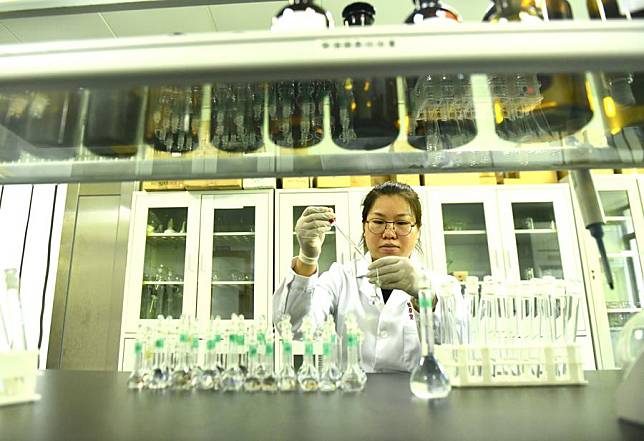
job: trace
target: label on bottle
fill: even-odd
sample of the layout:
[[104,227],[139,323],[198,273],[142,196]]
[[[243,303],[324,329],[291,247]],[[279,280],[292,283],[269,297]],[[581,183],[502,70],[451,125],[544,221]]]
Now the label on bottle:
[[303,11],[295,11],[288,9],[279,17],[273,18],[273,22],[271,27],[271,31],[279,32],[300,31],[308,31],[323,30],[327,29],[327,17],[324,15],[319,13],[312,9],[308,8]]
[[216,346],[216,341],[211,339],[207,341],[207,349],[210,351],[214,350]]
[[[432,26],[445,24],[450,25],[459,24],[458,21],[448,16],[424,17],[420,14],[416,14],[413,19],[414,21],[414,25],[432,25]],[[438,14],[444,11],[438,11],[437,14]]]

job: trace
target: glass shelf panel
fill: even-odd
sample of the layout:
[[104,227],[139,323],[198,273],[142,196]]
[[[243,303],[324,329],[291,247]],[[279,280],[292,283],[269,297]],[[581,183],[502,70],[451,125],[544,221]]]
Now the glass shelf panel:
[[[626,168],[644,165],[638,105],[624,104],[612,85],[617,84],[613,69],[633,73],[633,96],[639,97],[639,79],[644,68],[644,48],[636,43],[644,28],[642,23],[580,23],[548,23],[544,26],[465,23],[448,30],[409,26],[374,27],[357,30],[336,29],[304,35],[278,35],[269,32],[200,34],[4,46],[0,53],[0,140],[0,183],[73,182],[337,175],[588,168]],[[534,112],[534,106],[562,79],[583,79],[568,87],[560,107],[551,112],[547,105]],[[469,92],[432,101],[432,90],[453,90],[452,86]],[[533,88],[518,89],[514,72],[524,72]],[[593,109],[586,98],[585,73],[591,73]],[[506,87],[538,94],[534,96],[504,95]],[[439,54],[418,51],[418,47],[451,47]],[[593,44],[593,55],[579,53],[578,47]],[[552,63],[552,46],[563,56]],[[215,60],[194,55],[217,52]],[[33,69],[34,65],[57,66],[52,70]],[[574,88],[575,102],[563,102]],[[369,129],[387,126],[386,134]],[[480,45],[492,49],[480,56]],[[276,52],[280,54],[280,65],[273,63]],[[363,72],[379,72],[367,79]],[[445,78],[429,73],[444,72]],[[486,71],[494,64],[496,73]],[[383,50],[364,50],[370,46]]]

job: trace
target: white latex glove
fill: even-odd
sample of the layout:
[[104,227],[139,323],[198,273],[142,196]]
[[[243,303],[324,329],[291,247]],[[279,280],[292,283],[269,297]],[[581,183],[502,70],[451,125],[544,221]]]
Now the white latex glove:
[[331,228],[331,220],[335,220],[335,214],[331,208],[325,207],[317,207],[314,206],[306,208],[301,216],[297,221],[295,227],[296,236],[300,247],[299,260],[308,265],[316,265],[321,252],[322,245],[324,241],[325,235]]
[[394,256],[379,257],[379,259],[369,265],[367,275],[369,282],[385,289],[399,289],[404,291],[415,298],[418,296],[418,288],[422,273],[420,268],[416,268],[408,257]]

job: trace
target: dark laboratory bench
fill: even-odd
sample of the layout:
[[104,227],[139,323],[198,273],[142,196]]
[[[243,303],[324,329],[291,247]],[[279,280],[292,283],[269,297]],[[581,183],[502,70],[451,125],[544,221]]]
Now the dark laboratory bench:
[[0,407],[0,441],[140,440],[326,440],[495,440],[584,440],[644,440],[644,427],[618,421],[614,408],[614,394],[621,375],[616,371],[587,372],[588,385],[559,387],[487,388],[453,389],[448,398],[438,402],[426,402],[414,399],[409,390],[409,374],[370,374],[365,391],[358,394],[329,393],[291,394],[147,391],[130,391],[126,389],[127,373],[49,370],[39,377],[38,390],[43,399],[35,403]]

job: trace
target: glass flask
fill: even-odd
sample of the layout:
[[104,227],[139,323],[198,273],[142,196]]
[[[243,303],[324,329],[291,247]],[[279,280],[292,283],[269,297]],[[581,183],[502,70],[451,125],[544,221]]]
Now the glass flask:
[[410,388],[412,393],[417,397],[423,399],[429,399],[444,398],[449,394],[451,387],[449,379],[441,365],[435,357],[434,350],[432,295],[428,281],[425,280],[424,287],[419,290],[419,298],[422,357],[419,366],[415,367],[410,376]]
[[[408,134],[408,142],[417,149],[434,151],[453,148],[467,143],[475,137],[477,132],[470,77],[462,74],[446,74],[435,72],[419,77],[406,77],[407,116],[409,121]],[[421,0],[412,0],[417,7],[404,23],[428,26],[448,26],[460,23],[461,18],[455,10],[439,1]]]
[[[586,78],[582,73],[542,74],[526,73],[502,74],[489,73],[487,78],[492,96],[496,130],[498,136],[509,141],[524,143],[555,141],[577,132],[591,120],[593,113],[588,100]],[[564,20],[573,18],[570,4],[565,0],[547,0],[540,3],[535,0],[497,0],[483,19],[492,23],[507,22],[519,22],[530,23],[554,20]]]
[[262,130],[264,115],[264,84],[242,83],[223,83],[213,86],[212,91],[210,130],[211,145],[221,150],[233,152],[254,152],[263,146]]
[[306,316],[303,320],[302,325],[302,329],[305,351],[303,358],[303,362],[297,373],[297,378],[300,389],[304,392],[313,392],[318,390],[319,384],[319,372],[317,367],[314,363],[313,342],[313,323],[310,316]]
[[133,369],[127,381],[127,389],[133,389],[140,390],[144,388],[146,379],[145,378],[146,373],[145,372],[143,360],[143,344],[140,340],[135,342],[134,350],[135,356]]
[[[370,150],[387,146],[393,143],[398,135],[400,126],[395,78],[348,78],[342,81],[333,83],[330,97],[331,103],[331,127],[332,137],[335,144],[343,148],[350,149]],[[342,13],[345,26],[369,26],[374,22],[375,10],[373,6],[368,3],[356,2],[345,7]]]
[[288,392],[295,391],[297,387],[297,379],[293,365],[292,341],[293,341],[292,327],[290,321],[290,317],[288,314],[284,314],[279,322],[277,326],[280,334],[282,350],[282,364],[279,372],[278,373],[278,389],[282,392]]
[[89,93],[86,125],[84,135],[84,144],[87,149],[100,156],[115,157],[130,157],[137,153],[140,140],[143,112],[144,90],[141,86],[129,89],[91,89]]
[[[598,73],[598,87],[603,114],[606,127],[608,144],[616,147],[629,149],[635,147],[639,148],[644,141],[644,77],[643,73],[625,72]],[[621,7],[630,4],[613,0],[587,0],[587,7],[591,19],[611,20],[616,19],[631,19],[644,17],[644,9],[637,10],[626,7],[622,12]]]
[[359,392],[363,390],[367,381],[367,377],[360,363],[360,347],[362,332],[359,327],[354,313],[348,313],[346,320],[346,346],[347,360],[345,369],[340,380],[340,386],[343,392]]
[[[0,120],[6,129],[27,142],[19,144],[30,154],[47,159],[67,159],[72,158],[76,155],[80,141],[81,125],[82,89],[75,90],[28,90],[7,94],[0,104]],[[21,152],[17,150],[0,153],[0,159],[17,159]]]
[[175,153],[183,153],[195,150],[199,145],[199,132],[201,123],[202,91],[200,86],[168,86],[150,88],[148,95],[148,105],[144,135],[145,141],[153,146],[156,150]]
[[[269,132],[271,141],[279,146],[293,148],[308,147],[319,143],[323,136],[323,101],[328,92],[329,84],[325,81],[319,80],[303,81],[294,80],[274,82],[270,84],[268,94]],[[281,9],[273,19],[271,30],[277,32],[308,31],[326,29],[333,26],[333,22],[330,14],[310,0],[290,0],[289,5]]]

